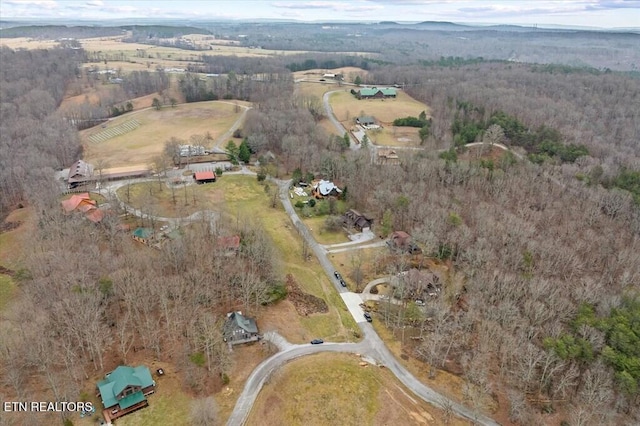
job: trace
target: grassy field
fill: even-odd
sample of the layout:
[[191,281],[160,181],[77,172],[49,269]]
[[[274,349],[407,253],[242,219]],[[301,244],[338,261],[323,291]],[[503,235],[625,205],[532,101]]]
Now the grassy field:
[[[375,367],[371,365],[360,365],[360,359],[354,355],[325,353],[306,357],[292,362],[277,372],[260,393],[246,424],[326,425],[331,424],[353,425],[422,424],[444,424],[444,419],[441,411],[421,401],[415,399],[402,387],[388,370]],[[449,424],[458,425],[465,425],[469,423],[455,419]]]
[[16,223],[20,225],[8,231],[0,233],[0,265],[10,269],[19,269],[21,259],[24,249],[26,240],[33,229],[32,217],[33,213],[29,207],[15,210],[5,219],[5,223]]
[[[111,167],[142,164],[147,166],[153,157],[162,153],[166,141],[173,137],[188,140],[193,135],[205,135],[208,131],[213,139],[209,144],[228,130],[242,113],[232,102],[215,101],[189,104],[181,104],[174,108],[166,107],[158,111],[154,109],[148,109],[121,116],[109,122],[106,127],[98,126],[81,132],[86,161],[95,163],[98,159],[104,161]],[[100,134],[111,128],[133,120],[137,120],[141,124],[136,129],[98,143],[90,142],[91,136]]]
[[0,274],[0,312],[6,307],[15,294],[16,287],[11,277],[7,275]]
[[359,100],[349,92],[350,88],[346,88],[344,91],[332,94],[330,98],[330,103],[335,114],[338,120],[350,126],[355,118],[361,115],[369,115],[373,116],[385,126],[390,126],[394,119],[409,116],[417,116],[424,110],[429,116],[429,108],[424,104],[415,100],[401,90],[397,91],[397,98],[393,99],[381,99]]
[[302,220],[310,230],[316,240],[320,244],[333,244],[349,242],[350,241],[345,231],[341,230],[336,232],[324,231],[323,226],[327,216],[315,216],[317,217],[303,218]]
[[[170,217],[174,218],[188,216],[198,211],[205,210],[220,210],[222,206],[222,195],[218,184],[223,178],[212,184],[199,185],[195,184],[187,185],[186,189],[182,186],[176,187],[172,190],[163,182],[146,182],[134,184],[129,187],[123,186],[117,190],[118,198],[130,205],[157,216]],[[174,194],[176,203],[172,203]]]
[[121,426],[152,426],[166,424],[178,426],[182,425],[187,426],[191,424],[189,413],[191,398],[187,395],[174,389],[173,388],[169,394],[162,392],[162,389],[158,389],[157,393],[149,397],[149,406],[143,409],[117,420],[117,424]]
[[[224,40],[207,40],[207,36],[196,34],[192,35],[184,35],[182,39],[190,39],[207,50],[196,51],[137,43],[122,43],[123,36],[88,38],[79,40],[83,48],[90,55],[99,53],[119,60],[108,60],[106,66],[126,72],[148,70],[152,70],[159,66],[163,68],[186,68],[189,64],[201,62],[201,55],[216,56],[231,56],[260,58],[265,57],[291,55],[307,52],[302,51],[255,49],[234,45]],[[0,45],[4,45],[13,49],[50,49],[59,45],[55,40],[44,40],[22,37],[20,38],[0,38]],[[94,65],[105,66],[103,62],[91,64],[85,64],[85,68]],[[350,52],[355,55],[366,55],[366,53],[358,52]]]
[[368,138],[376,145],[393,146],[420,146],[420,141],[418,133],[420,129],[411,127],[402,127],[390,126],[377,130],[367,131]]

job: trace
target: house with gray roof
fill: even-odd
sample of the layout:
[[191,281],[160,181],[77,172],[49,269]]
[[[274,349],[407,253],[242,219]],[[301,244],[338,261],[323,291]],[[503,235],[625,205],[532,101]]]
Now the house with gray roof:
[[233,345],[251,342],[259,340],[260,338],[257,325],[255,319],[244,316],[241,311],[236,311],[227,314],[227,319],[224,325],[223,335],[225,340],[228,344]]

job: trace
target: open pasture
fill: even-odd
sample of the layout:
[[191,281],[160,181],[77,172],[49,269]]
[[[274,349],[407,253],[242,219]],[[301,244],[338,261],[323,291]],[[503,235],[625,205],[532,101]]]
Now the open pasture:
[[373,116],[383,125],[390,126],[395,119],[408,116],[418,116],[422,111],[426,111],[428,117],[430,111],[428,106],[412,98],[404,92],[400,90],[397,91],[397,98],[393,99],[364,99],[360,100],[350,93],[351,87],[343,89],[344,91],[332,94],[330,97],[330,103],[335,115],[339,121],[346,125],[351,125],[357,116],[364,115]]
[[[210,146],[217,137],[224,134],[240,116],[242,111],[232,102],[215,101],[179,105],[175,108],[165,107],[160,110],[150,108],[118,117],[106,123],[106,127],[96,126],[81,132],[81,136],[84,143],[84,159],[91,163],[100,160],[112,167],[139,164],[148,164],[156,156],[163,152],[166,141],[173,137],[188,141],[192,135],[211,135]],[[139,126],[121,134],[117,134],[125,127],[130,128],[132,122],[138,122]]]

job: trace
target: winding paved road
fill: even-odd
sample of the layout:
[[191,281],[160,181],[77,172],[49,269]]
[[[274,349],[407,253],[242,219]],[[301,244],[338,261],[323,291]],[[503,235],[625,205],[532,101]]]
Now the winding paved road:
[[[344,300],[362,332],[363,340],[358,343],[326,343],[322,345],[294,345],[287,342],[281,337],[275,338],[280,351],[260,364],[250,375],[227,423],[230,426],[243,425],[248,417],[252,407],[263,385],[272,373],[287,362],[305,355],[326,351],[360,353],[376,361],[377,364],[387,367],[405,386],[425,401],[440,408],[451,407],[452,411],[458,415],[479,424],[493,426],[498,424],[492,419],[481,414],[438,393],[418,380],[397,361],[370,324],[365,321],[362,312],[354,312],[353,301],[355,295],[360,298],[358,294],[349,292],[346,288],[339,285],[333,277],[334,267],[328,258],[324,249],[315,240],[307,228],[300,219],[291,204],[288,194],[291,181],[277,181],[280,189],[280,199],[293,224],[312,250],[336,290]],[[264,336],[270,340],[274,340],[275,334]]]
[[343,92],[343,90],[335,90],[324,93],[323,98],[323,103],[326,115],[330,121],[339,133],[340,135],[344,135],[345,131],[348,135],[350,140],[350,149],[355,150],[360,149],[361,145],[356,142],[348,131],[336,118],[330,105],[329,100],[331,94],[339,92]]

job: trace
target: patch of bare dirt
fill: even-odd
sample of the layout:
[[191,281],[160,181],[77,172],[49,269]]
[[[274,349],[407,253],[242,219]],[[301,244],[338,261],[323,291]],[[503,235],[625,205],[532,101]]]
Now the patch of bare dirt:
[[0,265],[0,274],[8,275],[13,277],[15,275],[15,271],[4,267],[5,266]]
[[293,304],[298,314],[302,316],[306,316],[310,314],[319,313],[328,313],[328,307],[326,302],[322,299],[307,293],[303,293],[292,274],[288,274],[286,278],[287,299]]
[[21,221],[13,222],[6,221],[1,224],[0,225],[0,233],[2,233],[10,231],[19,227],[22,223]]

